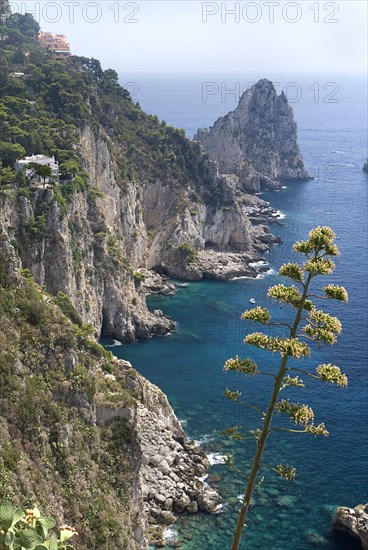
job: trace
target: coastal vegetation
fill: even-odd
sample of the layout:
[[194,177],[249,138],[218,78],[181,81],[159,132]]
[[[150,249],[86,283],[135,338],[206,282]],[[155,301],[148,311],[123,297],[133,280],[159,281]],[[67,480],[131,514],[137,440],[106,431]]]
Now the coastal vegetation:
[[[13,14],[0,24],[0,34],[2,38],[2,50],[0,56],[0,75],[2,84],[0,94],[0,119],[1,123],[0,154],[4,168],[12,168],[16,160],[26,155],[37,153],[54,156],[60,164],[62,178],[74,179],[79,173],[82,160],[79,145],[80,129],[89,125],[98,136],[102,127],[109,129],[109,147],[113,148],[116,156],[117,170],[116,178],[123,188],[126,180],[146,178],[153,181],[158,177],[177,181],[184,185],[190,181],[199,182],[204,173],[206,156],[201,151],[200,145],[187,139],[183,130],[177,129],[142,111],[140,105],[132,100],[128,91],[118,84],[118,74],[113,69],[103,70],[98,60],[75,56],[62,60],[54,60],[49,52],[40,47],[37,40],[39,26],[30,14]],[[17,71],[22,73],[22,78],[14,76]]]
[[[57,519],[60,526],[67,517],[80,534],[77,540],[78,549],[123,547],[126,541],[131,487],[135,474],[134,458],[135,444],[134,433],[126,423],[116,418],[107,425],[98,425],[93,420],[97,406],[116,409],[135,405],[135,397],[125,381],[126,374],[117,361],[94,338],[94,328],[90,325],[84,324],[67,296],[60,291],[54,298],[36,285],[28,270],[14,270],[15,261],[0,252],[0,416],[0,548],[15,550],[19,548],[72,550],[63,530],[59,535],[54,531],[55,521],[38,514],[37,506]],[[4,237],[0,231],[0,248]]]
[[[269,310],[260,306],[245,311],[242,316],[244,320],[281,330],[280,335],[274,336],[261,332],[248,333],[243,341],[249,345],[280,355],[281,360],[278,372],[264,371],[252,359],[236,357],[226,361],[224,369],[251,376],[262,375],[270,377],[273,383],[273,389],[267,410],[263,410],[255,404],[242,402],[240,391],[226,390],[225,396],[240,405],[250,407],[260,415],[261,425],[246,435],[236,427],[232,427],[224,432],[236,440],[255,439],[256,449],[251,469],[247,477],[247,482],[231,548],[231,550],[238,550],[246,521],[248,510],[260,470],[265,467],[262,463],[262,458],[268,438],[275,432],[279,431],[317,436],[329,436],[324,423],[316,425],[314,412],[312,408],[306,404],[279,398],[281,392],[290,388],[306,387],[300,376],[334,384],[340,387],[346,387],[348,382],[346,375],[342,373],[339,367],[328,363],[318,365],[314,371],[295,367],[295,360],[311,357],[310,343],[315,343],[320,347],[324,344],[333,345],[342,329],[340,321],[336,318],[316,307],[314,301],[335,300],[345,302],[349,299],[345,288],[334,284],[325,285],[321,291],[316,290],[314,283],[315,277],[329,275],[334,271],[335,265],[332,259],[340,254],[335,242],[335,234],[330,227],[318,227],[309,233],[309,239],[294,244],[294,251],[301,254],[304,258],[302,263],[287,263],[281,266],[278,274],[291,280],[293,284],[289,285],[279,284],[269,288],[267,296],[282,305],[286,305],[295,310],[295,315],[281,321],[273,321]],[[273,466],[272,470],[287,480],[294,480],[297,470],[288,464],[281,463]],[[292,429],[286,425],[272,426],[274,414],[284,415],[298,426]]]

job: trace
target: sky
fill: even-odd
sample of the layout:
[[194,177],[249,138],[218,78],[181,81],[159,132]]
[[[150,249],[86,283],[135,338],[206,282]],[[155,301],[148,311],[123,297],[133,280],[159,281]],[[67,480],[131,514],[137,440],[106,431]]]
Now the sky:
[[33,13],[43,30],[66,34],[74,54],[101,59],[104,68],[112,67],[121,74],[232,74],[246,71],[253,74],[274,72],[327,74],[363,72],[367,71],[367,4],[364,0],[324,1],[263,0],[239,2],[204,2],[200,0],[138,0],[134,2],[118,0],[26,0],[10,0],[13,10]]

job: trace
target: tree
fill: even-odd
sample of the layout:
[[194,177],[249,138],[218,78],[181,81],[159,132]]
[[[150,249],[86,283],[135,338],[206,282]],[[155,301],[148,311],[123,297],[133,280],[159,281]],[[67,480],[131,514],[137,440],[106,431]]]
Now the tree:
[[62,175],[66,177],[74,178],[79,174],[80,170],[80,164],[77,162],[73,160],[67,160],[60,165],[60,170]]
[[[225,371],[235,371],[247,375],[267,375],[273,379],[273,392],[266,412],[251,404],[241,402],[239,391],[226,390],[225,397],[260,412],[264,426],[250,432],[250,436],[256,439],[256,449],[233,539],[231,550],[238,550],[249,506],[259,471],[262,466],[261,461],[267,440],[273,431],[283,431],[328,436],[324,423],[314,425],[314,412],[308,405],[291,402],[287,399],[279,399],[280,392],[289,387],[304,387],[304,382],[297,376],[289,376],[292,371],[311,378],[343,387],[347,386],[347,378],[336,365],[320,364],[313,373],[288,365],[290,358],[297,359],[310,356],[311,350],[306,342],[317,342],[319,347],[323,344],[334,344],[342,328],[338,319],[317,308],[310,298],[347,301],[348,296],[344,287],[331,284],[324,286],[322,295],[309,291],[314,278],[320,275],[330,275],[336,266],[331,258],[339,255],[338,247],[334,244],[335,234],[330,227],[318,227],[309,233],[309,240],[295,243],[293,247],[295,251],[304,255],[305,261],[301,265],[297,263],[286,263],[279,269],[279,274],[290,279],[299,286],[300,290],[294,285],[288,286],[279,284],[269,288],[267,296],[296,310],[293,322],[271,322],[271,315],[268,309],[258,306],[245,312],[241,319],[269,326],[278,326],[282,331],[282,336],[269,336],[261,332],[255,332],[245,336],[245,342],[258,348],[280,354],[281,362],[277,373],[260,371],[252,359],[241,359],[237,356],[227,361],[224,367]],[[283,427],[270,427],[275,412],[286,415],[300,427],[296,430]],[[295,468],[288,465],[280,464],[271,469],[285,478],[291,480],[295,478]],[[243,439],[247,437],[239,431],[237,426],[224,431],[234,439]]]
[[36,163],[32,162],[27,165],[27,168],[31,168],[34,170],[34,174],[39,176],[43,178],[43,182],[45,185],[46,181],[46,178],[50,178],[52,173],[51,167],[49,166]]
[[16,160],[21,159],[26,153],[25,149],[21,145],[3,141],[0,141],[0,159],[4,166],[13,166]]
[[3,167],[1,161],[0,162],[0,185],[11,185],[15,183],[16,179],[16,174],[15,172],[12,168],[8,167]]

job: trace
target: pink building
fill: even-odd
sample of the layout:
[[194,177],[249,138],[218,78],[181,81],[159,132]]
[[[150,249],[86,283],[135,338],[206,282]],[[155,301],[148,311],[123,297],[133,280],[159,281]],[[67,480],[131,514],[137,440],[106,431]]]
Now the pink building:
[[65,35],[61,34],[57,34],[46,32],[40,31],[38,35],[38,39],[40,46],[52,52],[53,52],[55,59],[64,59],[71,56],[70,46],[67,40]]

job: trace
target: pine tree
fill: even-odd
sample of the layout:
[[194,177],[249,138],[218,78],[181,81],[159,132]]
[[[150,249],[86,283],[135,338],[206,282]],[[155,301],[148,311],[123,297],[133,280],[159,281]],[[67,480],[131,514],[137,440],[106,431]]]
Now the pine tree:
[[[267,412],[264,412],[254,405],[242,403],[239,391],[226,390],[225,396],[234,401],[257,410],[261,413],[263,424],[261,429],[252,430],[250,434],[256,440],[256,450],[245,490],[232,544],[231,550],[238,550],[246,519],[250,501],[256,485],[257,477],[262,466],[261,461],[267,440],[271,433],[278,430],[324,436],[329,435],[324,423],[315,425],[313,409],[305,404],[295,403],[287,399],[280,399],[280,392],[288,387],[304,387],[304,382],[299,375],[334,384],[340,387],[346,387],[348,382],[346,377],[337,366],[330,364],[321,364],[312,372],[289,365],[289,358],[298,359],[312,355],[309,343],[316,343],[319,347],[325,344],[333,345],[342,329],[340,321],[336,318],[316,307],[312,299],[321,300],[331,299],[345,302],[349,299],[345,288],[332,284],[323,287],[321,294],[315,294],[310,285],[316,276],[330,275],[336,266],[331,258],[339,255],[338,247],[334,244],[335,234],[330,227],[318,227],[309,233],[309,240],[295,243],[293,249],[304,256],[304,263],[287,263],[281,266],[279,274],[293,281],[291,285],[278,284],[269,288],[267,297],[292,307],[296,312],[292,323],[271,322],[271,315],[268,309],[258,306],[244,312],[242,319],[268,326],[279,326],[283,331],[283,336],[270,336],[262,332],[255,332],[247,335],[244,341],[248,344],[264,350],[280,354],[281,360],[278,372],[263,372],[253,360],[236,357],[225,362],[224,371],[235,371],[247,375],[268,375],[273,381],[273,389]],[[281,427],[271,427],[273,417],[275,412],[286,415],[297,425],[296,429]],[[288,465],[280,464],[272,469],[286,479],[291,480],[295,478],[296,469]],[[236,426],[224,431],[234,439],[244,439],[245,435],[240,432]]]

